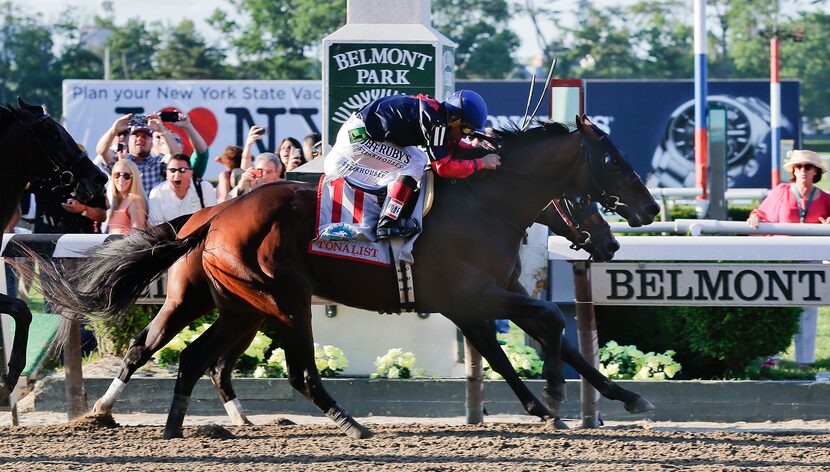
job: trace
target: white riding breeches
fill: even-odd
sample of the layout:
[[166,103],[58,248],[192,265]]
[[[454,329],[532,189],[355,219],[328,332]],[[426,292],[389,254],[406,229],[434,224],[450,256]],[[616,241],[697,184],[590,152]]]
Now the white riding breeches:
[[335,144],[325,158],[324,167],[327,178],[347,177],[369,186],[386,186],[402,175],[410,176],[420,183],[428,158],[425,152],[415,146],[400,147],[389,142],[380,142],[369,139],[365,132],[365,125],[360,115],[354,114],[343,124],[338,133]]

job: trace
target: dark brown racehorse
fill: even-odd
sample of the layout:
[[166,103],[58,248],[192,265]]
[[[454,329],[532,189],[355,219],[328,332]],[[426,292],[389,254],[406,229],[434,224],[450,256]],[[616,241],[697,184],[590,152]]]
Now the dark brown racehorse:
[[[126,309],[135,301],[141,288],[169,267],[167,300],[157,316],[135,341],[160,348],[184,327],[183,321],[217,307],[221,315],[211,327],[182,352],[175,392],[164,437],[179,437],[191,390],[200,376],[240,342],[240,335],[267,317],[277,324],[289,368],[289,382],[338,424],[344,433],[357,438],[370,435],[325,392],[314,364],[309,301],[313,293],[335,302],[374,311],[397,311],[400,305],[392,269],[312,255],[306,250],[315,233],[316,189],[312,185],[281,181],[167,225],[161,225],[95,249],[74,272],[62,275],[50,270],[43,289],[58,294],[55,301],[66,315],[98,312],[106,326],[117,327]],[[436,202],[415,247],[414,279],[417,311],[440,312],[453,321],[509,383],[529,414],[552,420],[550,412],[519,380],[501,349],[492,349],[483,321],[506,317],[526,320],[546,343],[544,374],[553,396],[559,391],[561,336],[565,320],[556,306],[507,289],[518,260],[518,251],[524,231],[554,196],[566,193],[585,195],[616,211],[634,226],[651,223],[659,207],[612,141],[582,116],[574,133],[553,122],[525,131],[500,132],[502,163],[498,171],[481,173],[464,180],[437,181]]]
[[[20,109],[10,106],[0,107],[0,148],[4,153],[3,165],[0,171],[0,228],[5,229],[18,208],[23,190],[29,183],[51,191],[61,192],[84,202],[103,191],[107,178],[90,160],[64,128],[45,113],[42,107],[30,105],[18,98]],[[31,314],[25,302],[0,293],[0,312],[9,314],[15,321],[15,334],[9,364],[5,375],[0,376],[0,400],[5,400],[16,384],[26,362],[26,345],[31,318]]]

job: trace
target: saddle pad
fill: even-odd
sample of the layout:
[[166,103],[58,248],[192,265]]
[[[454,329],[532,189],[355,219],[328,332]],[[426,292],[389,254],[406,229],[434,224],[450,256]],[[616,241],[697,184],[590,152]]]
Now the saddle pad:
[[[376,239],[375,230],[379,218],[381,202],[375,194],[351,185],[342,178],[328,180],[322,175],[318,187],[316,234],[309,246],[309,253],[364,262],[385,266],[392,266],[392,260],[388,241]],[[414,261],[411,252],[417,235],[406,240],[397,254],[398,259],[410,263]],[[413,214],[420,216],[423,208],[422,196],[419,191],[418,201]]]

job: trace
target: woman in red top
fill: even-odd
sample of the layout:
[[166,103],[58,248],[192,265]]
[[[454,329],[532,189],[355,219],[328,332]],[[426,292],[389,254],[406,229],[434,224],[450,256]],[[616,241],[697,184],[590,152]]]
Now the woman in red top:
[[[811,223],[830,224],[830,195],[815,186],[827,171],[818,154],[809,150],[794,150],[787,153],[788,158],[783,167],[792,174],[791,183],[783,183],[774,188],[757,209],[752,211],[747,221],[751,227],[757,228],[759,222],[783,223]],[[815,361],[815,348],[817,321],[817,307],[806,307],[802,313],[799,324],[799,331],[795,337],[796,362],[803,367],[807,367]]]

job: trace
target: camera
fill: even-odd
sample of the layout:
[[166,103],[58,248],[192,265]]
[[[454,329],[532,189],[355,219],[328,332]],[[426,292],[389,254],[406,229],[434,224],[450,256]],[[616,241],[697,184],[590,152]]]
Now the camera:
[[291,156],[294,157],[301,157],[302,153],[300,149],[294,148],[293,150],[292,148]]
[[176,110],[173,111],[161,111],[159,114],[160,120],[163,122],[179,122],[179,112]]
[[266,127],[262,127],[257,133],[259,135],[264,135],[268,134],[268,130]]
[[252,172],[254,177],[261,178],[263,175],[263,169],[253,169],[253,171]]
[[148,123],[148,119],[146,115],[142,114],[133,114],[130,118],[128,123],[130,127],[147,127]]

